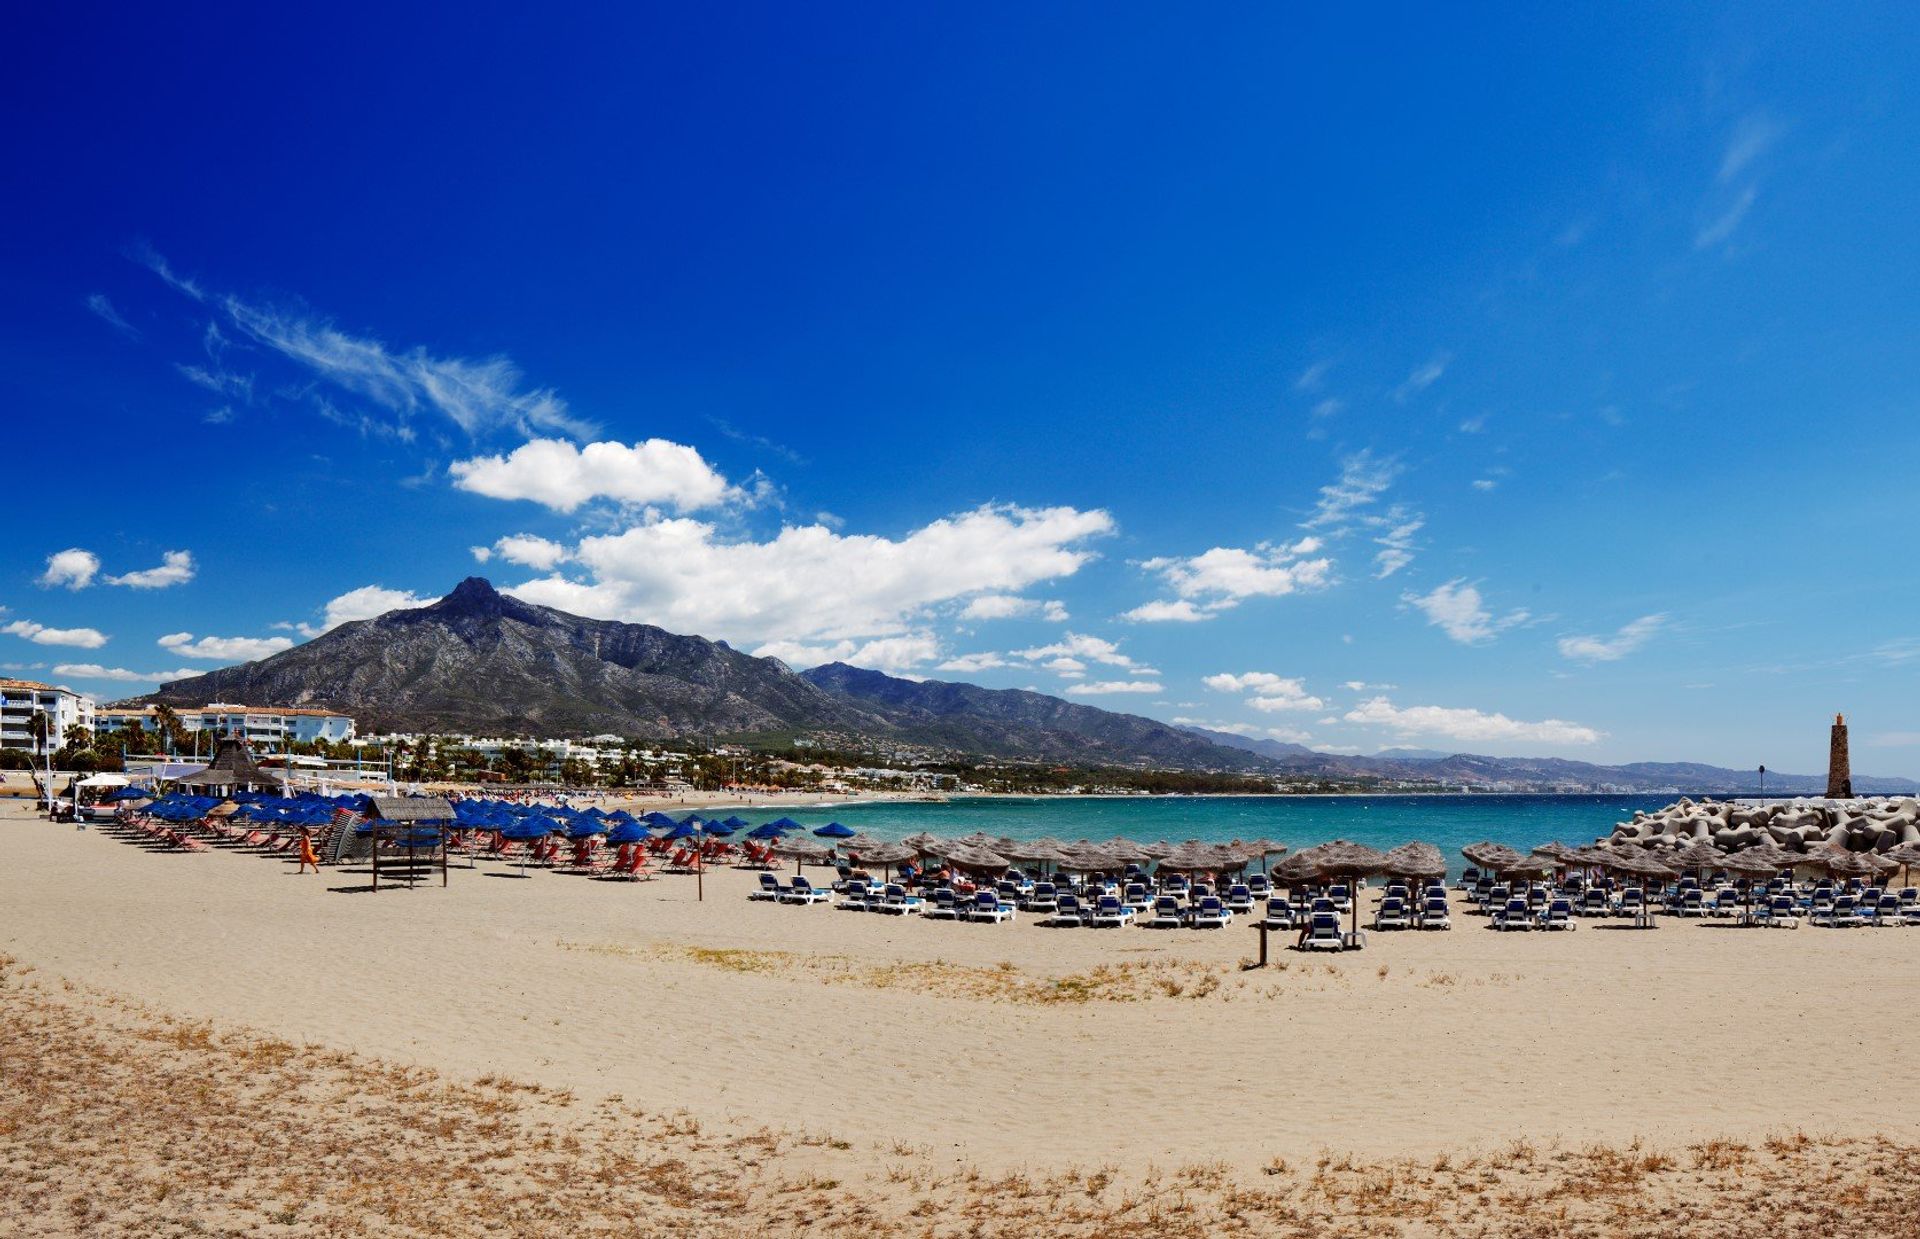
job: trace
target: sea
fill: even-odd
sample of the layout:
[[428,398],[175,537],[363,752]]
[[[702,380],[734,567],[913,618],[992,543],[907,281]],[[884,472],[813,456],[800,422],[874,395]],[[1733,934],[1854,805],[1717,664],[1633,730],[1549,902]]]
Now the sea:
[[[844,802],[786,810],[811,830],[834,821],[881,838],[897,838],[923,831],[947,838],[979,831],[997,837],[1103,841],[1118,836],[1139,842],[1199,840],[1211,842],[1263,838],[1283,843],[1291,851],[1338,838],[1385,849],[1418,839],[1438,846],[1456,874],[1464,865],[1459,848],[1486,839],[1526,852],[1549,840],[1582,845],[1604,836],[1638,810],[1656,810],[1678,798],[1674,795],[1415,794],[1354,796],[959,797],[942,802]],[[750,811],[740,811],[753,821],[762,820]]]

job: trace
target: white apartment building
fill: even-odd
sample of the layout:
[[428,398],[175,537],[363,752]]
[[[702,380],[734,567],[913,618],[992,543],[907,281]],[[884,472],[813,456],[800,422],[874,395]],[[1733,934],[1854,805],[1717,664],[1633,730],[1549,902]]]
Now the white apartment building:
[[[178,707],[175,712],[187,733],[207,733],[209,750],[212,738],[242,737],[258,752],[282,751],[289,743],[336,742],[353,740],[356,726],[352,717],[320,709],[285,707],[256,707],[224,703],[212,703],[198,708]],[[138,720],[149,733],[156,732],[154,706],[134,708],[104,708],[94,711],[94,727],[97,733],[124,729],[130,720]]]
[[[91,730],[95,725],[95,704],[93,699],[64,688],[26,680],[0,678],[0,748],[40,753],[58,749],[68,728],[77,725]],[[36,712],[47,715],[47,742],[44,748],[35,746],[31,740],[30,721]]]

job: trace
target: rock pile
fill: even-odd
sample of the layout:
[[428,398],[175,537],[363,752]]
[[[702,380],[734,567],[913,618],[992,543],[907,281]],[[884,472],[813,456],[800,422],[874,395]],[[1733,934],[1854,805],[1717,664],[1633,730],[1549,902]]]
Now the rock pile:
[[1902,844],[1920,843],[1920,797],[1893,797],[1834,802],[1800,800],[1757,804],[1706,800],[1695,802],[1687,797],[1654,813],[1638,812],[1631,821],[1617,824],[1611,836],[1596,842],[1600,848],[1630,843],[1654,850],[1678,848],[1705,842],[1730,852],[1767,841],[1794,853],[1828,846],[1856,852],[1884,852]]

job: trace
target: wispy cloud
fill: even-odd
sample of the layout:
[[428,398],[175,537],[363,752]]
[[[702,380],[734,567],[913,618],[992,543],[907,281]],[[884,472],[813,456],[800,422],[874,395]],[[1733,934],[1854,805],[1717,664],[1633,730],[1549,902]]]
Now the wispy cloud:
[[167,260],[150,245],[141,241],[126,251],[129,258],[147,268],[168,285],[195,301],[202,302],[207,301],[207,294],[195,281],[174,272]]
[[86,305],[90,311],[117,331],[131,339],[141,339],[141,333],[123,318],[105,294],[95,293],[86,298]]
[[1368,449],[1348,456],[1342,462],[1338,480],[1321,488],[1315,509],[1301,527],[1310,529],[1343,530],[1353,523],[1357,513],[1375,503],[1400,475],[1401,467],[1396,460],[1376,458]]
[[708,421],[728,439],[769,452],[792,464],[805,465],[808,461],[798,451],[765,436],[742,430],[723,418],[710,416]]
[[1739,228],[1757,198],[1757,190],[1751,185],[1742,191],[1732,203],[1697,231],[1694,242],[1695,249],[1707,249],[1727,241]]
[[1334,365],[1333,359],[1329,358],[1315,361],[1304,369],[1295,380],[1294,386],[1296,390],[1304,392],[1314,392],[1320,390],[1324,384],[1325,377]]
[[1492,640],[1500,633],[1528,621],[1531,617],[1527,610],[1516,609],[1497,617],[1487,608],[1477,587],[1460,578],[1439,585],[1427,594],[1403,593],[1402,602],[1420,611],[1431,625],[1440,628],[1452,641],[1467,645],[1482,644]]
[[1158,693],[1162,691],[1162,684],[1150,681],[1097,681],[1069,685],[1065,691],[1068,696],[1096,696],[1122,694],[1141,694]]
[[1452,353],[1443,350],[1413,370],[1394,392],[1394,400],[1403,402],[1431,387],[1445,374],[1452,360]]
[[1665,627],[1668,617],[1664,612],[1638,618],[1626,624],[1610,637],[1594,635],[1571,635],[1560,638],[1557,644],[1558,651],[1566,658],[1588,664],[1617,661],[1641,649]]
[[289,637],[229,637],[205,636],[197,638],[190,631],[162,635],[156,642],[160,647],[177,656],[229,663],[254,661],[291,648],[294,643]]
[[1717,178],[1723,184],[1731,181],[1768,151],[1782,134],[1783,128],[1764,112],[1755,111],[1741,118],[1736,124],[1720,163]]
[[[434,356],[422,346],[396,348],[369,336],[352,334],[309,312],[255,303],[230,295],[213,298],[194,281],[175,273],[160,254],[143,245],[132,256],[172,287],[196,301],[214,303],[241,340],[266,348],[328,383],[394,416],[403,426],[423,412],[439,413],[472,437],[500,431],[557,433],[589,439],[596,427],[571,413],[563,399],[550,388],[529,387],[520,368],[504,355],[476,358]],[[231,390],[232,379],[212,370],[181,365],[185,377],[224,394]],[[213,357],[230,343],[217,326],[202,342]]]

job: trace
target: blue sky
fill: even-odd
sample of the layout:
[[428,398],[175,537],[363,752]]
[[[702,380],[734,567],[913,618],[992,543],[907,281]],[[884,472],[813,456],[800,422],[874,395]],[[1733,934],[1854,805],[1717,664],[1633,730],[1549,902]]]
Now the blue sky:
[[834,657],[1362,752],[1388,746],[1820,769],[1830,712],[1849,711],[1861,770],[1920,773],[1914,408],[1920,391],[1920,118],[1911,9],[1609,5],[1499,19],[1389,6],[1309,13],[1096,5],[933,14],[853,7],[618,10],[594,18],[333,8],[310,19],[252,6],[157,15],[61,6],[22,16],[7,49],[0,380],[14,490],[0,570],[0,665],[112,698],[266,651],[480,573],[536,601],[713,636],[802,665]]

